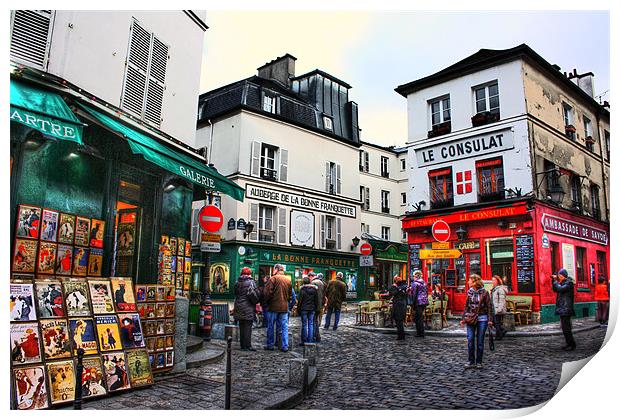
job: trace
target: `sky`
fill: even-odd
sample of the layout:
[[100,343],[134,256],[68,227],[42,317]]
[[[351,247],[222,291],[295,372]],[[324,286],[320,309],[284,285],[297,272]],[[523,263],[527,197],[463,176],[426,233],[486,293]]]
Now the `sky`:
[[404,145],[407,139],[407,119],[406,100],[393,90],[397,86],[434,73],[484,48],[503,49],[526,43],[550,63],[559,65],[565,72],[575,68],[581,73],[592,71],[595,75],[595,95],[603,94],[603,100],[610,100],[610,36],[609,13],[605,11],[494,11],[456,11],[436,12],[426,11],[350,12],[328,11],[304,12],[269,12],[213,11],[207,13],[207,30],[202,62],[201,93],[256,74],[258,67],[286,52],[296,57],[296,75],[318,68],[350,84],[349,99],[358,103],[361,140],[386,146]]

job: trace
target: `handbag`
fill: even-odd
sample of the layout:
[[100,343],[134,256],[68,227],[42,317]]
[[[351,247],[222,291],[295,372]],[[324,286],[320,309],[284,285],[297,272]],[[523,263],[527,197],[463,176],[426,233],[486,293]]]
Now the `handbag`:
[[247,297],[250,303],[254,305],[258,304],[260,300],[258,288],[253,288],[247,293]]
[[488,328],[489,340],[489,347],[490,351],[494,351],[495,350],[494,337],[494,328],[490,327]]

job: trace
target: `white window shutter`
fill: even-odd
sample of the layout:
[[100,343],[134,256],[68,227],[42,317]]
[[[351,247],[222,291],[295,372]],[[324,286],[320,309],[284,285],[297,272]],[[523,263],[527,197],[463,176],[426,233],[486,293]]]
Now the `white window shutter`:
[[280,149],[280,154],[279,152],[280,157],[279,174],[279,178],[281,182],[287,182],[288,162],[288,150],[284,149]]
[[339,251],[341,248],[341,223],[342,219],[339,217],[335,219],[336,223],[336,247]]
[[260,142],[254,141],[252,142],[251,159],[251,175],[259,177],[260,173],[260,160],[261,146]]
[[364,152],[364,156],[365,162],[364,161],[365,172],[368,172],[369,170],[369,156],[368,152]]
[[11,13],[10,58],[15,61],[35,67],[39,69],[46,70],[48,61],[52,30],[55,11],[51,10],[16,10]]
[[192,209],[192,217],[191,222],[192,220],[191,233],[191,240],[193,245],[199,245],[201,241],[201,232],[198,217],[200,210],[199,208],[196,208]]
[[330,179],[330,162],[326,162],[325,179],[325,191],[329,193]]
[[326,246],[325,235],[326,235],[325,228],[326,219],[325,221],[325,215],[321,214],[320,217],[320,247],[325,250]]
[[249,236],[249,240],[252,241],[257,241],[258,239],[258,232],[259,228],[258,224],[259,214],[259,204],[257,203],[250,203],[250,208],[249,223],[252,223],[254,225],[254,229],[250,235]]
[[341,166],[342,165],[338,164],[336,166],[336,192],[337,194],[341,194]]
[[165,89],[165,81],[168,57],[168,46],[166,45],[157,38],[153,36],[152,43],[148,82],[144,115],[145,120],[159,127],[162,121],[161,117],[163,102],[163,97]]
[[366,210],[370,210],[370,196],[369,187],[365,187],[365,204]]
[[125,78],[121,102],[121,108],[133,113],[142,118],[144,110],[144,104],[146,96],[146,89],[148,77],[148,71],[152,37],[150,33],[140,26],[138,22],[134,20],[130,30],[130,36],[129,47],[127,57]]
[[278,243],[283,244],[287,243],[286,242],[286,230],[287,226],[286,209],[284,208],[278,208]]

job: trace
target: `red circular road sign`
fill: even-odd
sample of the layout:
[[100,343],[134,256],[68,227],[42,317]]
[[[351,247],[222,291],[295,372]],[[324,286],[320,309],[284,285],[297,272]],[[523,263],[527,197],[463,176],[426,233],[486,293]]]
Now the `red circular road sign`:
[[372,252],[372,246],[369,244],[371,243],[365,243],[360,246],[360,253],[363,255],[370,255]]
[[199,214],[199,223],[204,231],[213,233],[219,231],[222,226],[224,222],[224,217],[220,209],[213,205],[209,205],[202,208]]
[[432,234],[435,240],[439,242],[446,242],[449,240],[451,233],[450,227],[444,220],[438,220],[432,224]]

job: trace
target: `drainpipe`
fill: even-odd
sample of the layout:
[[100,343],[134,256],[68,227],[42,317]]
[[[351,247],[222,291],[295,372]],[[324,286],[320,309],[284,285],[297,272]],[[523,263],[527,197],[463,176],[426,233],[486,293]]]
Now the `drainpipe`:
[[210,126],[210,136],[209,140],[208,157],[207,157],[205,152],[205,159],[207,159],[207,163],[211,163],[212,146],[213,134],[213,125],[211,120],[207,118],[207,122]]
[[609,201],[608,201],[604,168],[605,168],[603,144],[603,133],[601,129],[600,122],[600,111],[597,110],[596,114],[596,118],[598,134],[598,141],[600,153],[600,160],[602,176],[602,186],[605,205],[606,211],[605,218],[607,223],[611,222],[610,221],[607,215],[609,214]]

